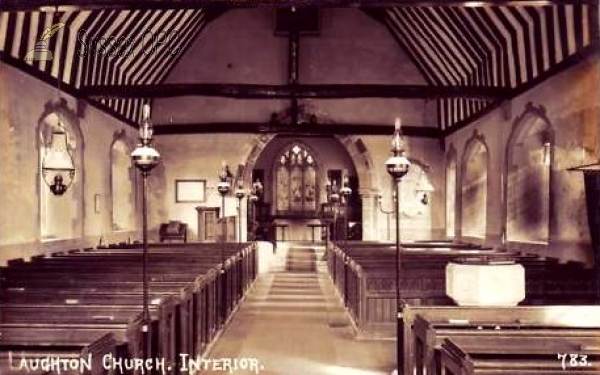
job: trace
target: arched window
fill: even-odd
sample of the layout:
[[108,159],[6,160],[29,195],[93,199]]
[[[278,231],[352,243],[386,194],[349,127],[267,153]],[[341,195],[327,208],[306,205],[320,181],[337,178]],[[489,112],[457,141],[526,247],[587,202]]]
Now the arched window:
[[306,147],[297,143],[293,143],[284,150],[280,155],[276,163],[276,210],[278,214],[292,214],[299,213],[316,212],[317,206],[317,180],[316,163],[314,157]]
[[[38,183],[40,187],[39,201],[40,223],[40,235],[42,241],[47,241],[78,238],[82,235],[83,229],[82,194],[83,188],[82,179],[82,161],[83,157],[81,137],[78,130],[78,124],[75,116],[65,109],[60,108],[55,110],[50,110],[42,116],[38,126],[39,144],[39,171]],[[54,195],[45,181],[42,171],[42,167],[45,157],[51,148],[53,133],[60,128],[65,132],[67,148],[72,156],[76,171],[72,183],[63,195]]]
[[446,156],[446,223],[446,236],[450,238],[454,237],[456,232],[455,219],[456,221],[456,188],[457,170],[456,151],[452,147]]
[[506,200],[506,239],[511,242],[548,243],[550,216],[549,200],[550,192],[551,155],[553,140],[552,131],[549,123],[544,114],[542,109],[529,106],[523,115],[515,121],[511,135],[507,144],[506,156],[507,156],[505,187]]
[[487,195],[488,173],[488,150],[481,136],[475,134],[469,141],[466,146],[463,160],[461,186],[461,232],[463,237],[485,238],[487,221]]
[[116,139],[111,148],[111,186],[112,208],[112,229],[115,231],[131,230],[135,228],[134,217],[134,204],[135,200],[134,191],[134,172],[132,169],[132,165],[129,148],[123,139]]

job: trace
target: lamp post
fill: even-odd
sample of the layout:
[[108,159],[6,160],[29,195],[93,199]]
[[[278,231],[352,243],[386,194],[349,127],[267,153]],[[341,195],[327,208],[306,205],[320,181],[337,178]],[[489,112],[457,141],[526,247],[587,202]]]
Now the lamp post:
[[242,207],[241,202],[242,204],[242,199],[244,198],[245,194],[242,183],[239,183],[237,188],[235,192],[235,195],[237,199],[238,205],[237,203],[238,223],[238,242],[241,243],[242,241],[242,225],[241,220],[242,214],[241,216]]
[[143,107],[143,117],[142,122],[139,128],[139,136],[141,144],[133,151],[131,155],[134,165],[141,171],[142,177],[142,219],[143,223],[142,227],[143,245],[142,263],[143,291],[142,333],[143,357],[148,358],[148,334],[150,318],[148,302],[148,284],[147,265],[148,261],[147,220],[147,179],[152,169],[157,166],[160,161],[160,155],[151,145],[152,141],[153,129],[150,119],[150,106],[146,103]]
[[332,238],[333,240],[337,239],[337,227],[336,229],[337,224],[338,206],[340,199],[339,190],[337,184],[335,180],[331,181],[328,180],[326,184],[327,197],[328,201],[332,208],[333,214],[333,223]]
[[400,362],[404,354],[404,325],[402,313],[402,305],[400,301],[400,275],[402,268],[400,246],[400,185],[402,177],[406,175],[410,167],[410,162],[406,156],[400,129],[401,123],[398,117],[395,123],[395,129],[392,144],[392,150],[393,155],[385,163],[387,171],[390,175],[395,183],[396,203],[395,207],[396,227],[396,281],[396,289],[397,309],[398,313],[397,320],[397,357],[398,375],[410,375],[404,373],[403,363]]
[[262,196],[263,188],[261,181],[257,179],[252,185],[252,188],[250,192],[249,199],[251,203],[252,215],[250,215],[252,222],[252,226],[253,240],[256,240],[257,222],[257,207]]
[[226,164],[223,162],[223,167],[219,175],[219,182],[217,185],[217,189],[221,197],[221,228],[222,242],[220,251],[221,253],[221,267],[220,271],[221,285],[221,323],[224,325],[226,313],[226,297],[225,293],[226,289],[225,266],[225,251],[226,233],[225,210],[225,198],[229,193],[231,189],[229,181],[231,176]]
[[350,187],[349,180],[346,174],[343,178],[342,187],[340,190],[340,194],[342,198],[342,203],[344,207],[344,231],[343,235],[345,240],[349,239],[348,238],[348,200],[353,190]]

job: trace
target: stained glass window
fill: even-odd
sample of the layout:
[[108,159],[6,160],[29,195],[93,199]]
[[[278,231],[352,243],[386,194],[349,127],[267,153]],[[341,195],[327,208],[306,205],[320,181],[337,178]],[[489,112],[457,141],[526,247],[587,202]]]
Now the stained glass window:
[[276,173],[277,184],[276,199],[276,209],[278,213],[295,212],[315,212],[317,207],[316,196],[316,166],[315,159],[306,148],[298,144],[293,144],[282,153],[278,161]]

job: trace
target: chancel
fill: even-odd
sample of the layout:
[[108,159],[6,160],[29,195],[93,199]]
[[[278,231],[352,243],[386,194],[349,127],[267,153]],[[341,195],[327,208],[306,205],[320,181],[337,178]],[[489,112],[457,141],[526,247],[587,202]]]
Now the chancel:
[[[297,0],[180,0],[176,2],[141,0],[2,0],[0,8],[0,374],[22,375],[15,358],[34,363],[74,363],[89,358],[92,374],[159,373],[185,375],[194,367],[208,374],[452,374],[600,374],[600,104],[599,1]],[[37,370],[57,375],[59,368],[44,365]],[[103,357],[120,364],[107,368]]]

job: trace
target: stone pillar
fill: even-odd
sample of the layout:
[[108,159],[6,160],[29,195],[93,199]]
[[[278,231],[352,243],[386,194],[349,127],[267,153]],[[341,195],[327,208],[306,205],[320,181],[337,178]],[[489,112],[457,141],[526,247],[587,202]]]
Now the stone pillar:
[[370,241],[377,240],[378,236],[377,231],[378,226],[377,221],[376,193],[370,190],[365,190],[361,189],[359,192],[361,198],[362,206],[362,228],[363,234],[362,238],[366,241]]

